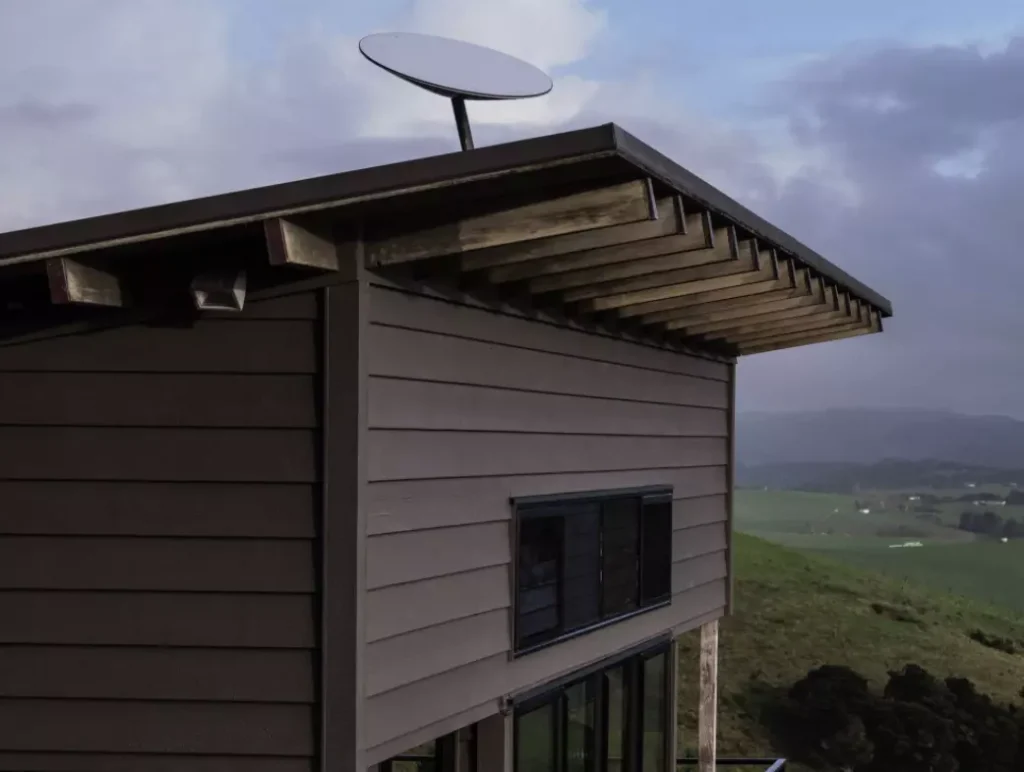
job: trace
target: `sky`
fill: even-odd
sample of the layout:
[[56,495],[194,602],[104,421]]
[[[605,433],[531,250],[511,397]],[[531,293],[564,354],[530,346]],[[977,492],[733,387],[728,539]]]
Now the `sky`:
[[448,103],[379,71],[360,57],[356,41],[370,32],[399,30],[441,34],[504,50],[551,72],[556,85],[549,96],[529,101],[469,106],[478,145],[614,121],[784,229],[890,299],[896,311],[883,334],[749,357],[739,363],[740,410],[798,410],[857,406],[922,408],[1024,417],[1024,303],[1018,303],[1024,268],[1015,226],[1024,216],[1024,9],[1019,0],[953,1],[727,0],[699,3],[680,0],[59,0],[0,0],[0,231],[313,176],[457,149]]

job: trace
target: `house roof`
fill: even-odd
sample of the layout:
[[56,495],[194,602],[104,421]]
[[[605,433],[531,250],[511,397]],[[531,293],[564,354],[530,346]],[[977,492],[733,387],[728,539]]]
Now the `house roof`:
[[696,347],[732,356],[881,331],[881,319],[893,313],[889,301],[810,249],[617,126],[609,125],[187,201],[0,234],[0,275],[45,270],[50,276],[66,274],[68,261],[86,263],[89,271],[118,274],[117,266],[152,257],[151,273],[176,260],[197,263],[196,254],[237,252],[243,245],[277,268],[261,280],[270,283],[293,277],[285,268],[336,270],[339,266],[322,253],[326,228],[341,242],[341,261],[348,253],[379,274],[457,288],[493,302],[516,304],[670,346]]

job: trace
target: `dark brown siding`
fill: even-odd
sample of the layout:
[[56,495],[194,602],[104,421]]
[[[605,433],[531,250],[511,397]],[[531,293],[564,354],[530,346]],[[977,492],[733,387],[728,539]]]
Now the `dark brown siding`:
[[311,293],[256,303],[238,317],[205,320],[190,328],[124,327],[0,348],[0,666],[0,770],[113,770],[302,772],[315,756],[315,562],[317,454],[317,301]]
[[[366,602],[366,700],[363,734],[371,762],[497,711],[500,697],[540,683],[666,631],[680,631],[722,614],[726,601],[726,485],[730,366],[376,286],[369,297]],[[670,483],[676,492],[672,605],[517,659],[510,659],[512,538],[509,497],[634,486]]]

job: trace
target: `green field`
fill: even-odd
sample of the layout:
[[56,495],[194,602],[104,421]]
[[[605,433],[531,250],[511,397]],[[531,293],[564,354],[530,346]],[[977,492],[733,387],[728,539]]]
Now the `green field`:
[[[1009,655],[974,642],[968,634],[975,630],[1024,642],[1024,617],[1009,609],[942,593],[851,566],[835,560],[844,556],[843,550],[831,550],[828,557],[806,554],[739,533],[734,540],[736,614],[723,622],[720,638],[720,754],[749,756],[771,753],[771,742],[760,721],[766,688],[787,687],[815,667],[825,664],[849,665],[881,687],[889,671],[915,662],[939,677],[954,675],[970,678],[982,690],[1003,701],[1020,701],[1017,693],[1024,683],[1024,655]],[[690,633],[681,640],[680,751],[692,751],[696,743],[699,633]],[[946,555],[962,549],[984,561],[983,544],[935,547]],[[904,557],[924,550],[891,550]],[[1009,593],[1021,583],[1005,578]],[[997,551],[993,544],[987,561],[994,564]]]
[[[737,490],[734,502],[737,529],[788,546],[817,549],[845,549],[873,547],[887,548],[889,544],[913,540],[937,542],[957,542],[972,541],[972,536],[956,529],[924,521],[910,513],[872,508],[866,515],[856,509],[857,495],[811,493],[792,491],[759,491]],[[858,498],[866,500],[870,495],[864,494]]]
[[[792,491],[737,491],[735,499],[736,529],[776,543],[820,554],[827,554],[848,564],[877,571],[895,579],[1024,611],[1024,539],[1005,543],[977,538],[954,528],[922,521],[913,514],[890,509],[862,514],[855,509],[854,501],[871,499],[871,494],[863,493],[858,496],[808,493]],[[943,521],[952,525],[969,506],[962,504],[943,504]],[[921,547],[894,549],[889,545],[919,540]],[[1014,507],[995,510],[1001,516],[1017,517]],[[946,495],[959,495],[964,491],[951,491]]]
[[1018,540],[1006,544],[984,541],[958,545],[937,545],[911,550],[870,549],[852,550],[837,557],[853,565],[881,572],[896,579],[925,585],[932,588],[1001,605],[1024,612],[1024,541]]

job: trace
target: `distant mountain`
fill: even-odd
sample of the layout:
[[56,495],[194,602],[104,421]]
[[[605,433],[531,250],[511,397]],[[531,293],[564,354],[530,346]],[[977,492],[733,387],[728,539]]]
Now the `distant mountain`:
[[917,461],[932,460],[999,469],[1024,469],[1024,422],[1001,416],[971,416],[937,411],[862,409],[837,409],[791,413],[738,413],[737,418],[736,450],[738,463],[747,467],[769,464],[811,463],[816,464],[871,464],[893,459]]
[[902,490],[909,489],[924,492],[930,489],[963,489],[969,484],[981,485],[1024,486],[1024,470],[1010,470],[934,460],[915,461],[890,459],[872,464],[829,462],[791,462],[751,465],[738,464],[735,478],[737,486],[747,488],[761,488],[850,493],[859,490]]

